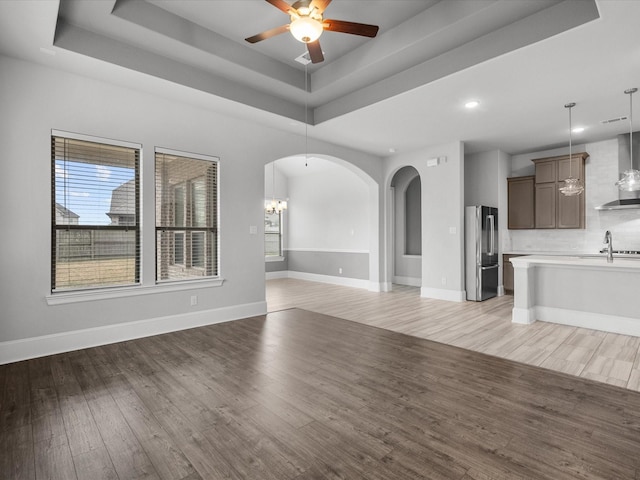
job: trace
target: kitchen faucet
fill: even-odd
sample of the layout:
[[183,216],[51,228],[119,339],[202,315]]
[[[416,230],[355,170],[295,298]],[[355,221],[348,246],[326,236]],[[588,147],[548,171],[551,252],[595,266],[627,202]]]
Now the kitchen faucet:
[[613,260],[613,254],[612,239],[612,235],[611,233],[608,229],[605,234],[604,240],[604,244],[607,245],[606,254],[607,252],[607,262],[612,264]]

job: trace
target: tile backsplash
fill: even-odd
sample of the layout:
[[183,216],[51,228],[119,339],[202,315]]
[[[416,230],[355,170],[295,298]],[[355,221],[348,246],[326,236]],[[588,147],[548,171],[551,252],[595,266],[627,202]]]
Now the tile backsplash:
[[[615,183],[618,179],[618,141],[614,139],[584,145],[584,150],[590,155],[585,164],[586,210],[586,228],[577,230],[552,229],[548,230],[502,230],[502,252],[560,252],[597,253],[603,246],[604,232],[609,229],[612,233],[614,250],[640,250],[640,209],[605,211],[596,210],[595,207],[618,198],[618,191]],[[524,162],[515,155],[512,162],[515,171]],[[550,156],[545,152],[541,152],[536,158]],[[531,154],[527,154],[527,159],[531,159]]]

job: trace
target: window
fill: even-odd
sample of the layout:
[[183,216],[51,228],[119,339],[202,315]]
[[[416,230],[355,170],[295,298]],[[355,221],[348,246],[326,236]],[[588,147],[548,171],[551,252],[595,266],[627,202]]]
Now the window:
[[218,223],[217,192],[218,164],[216,158],[157,149],[155,160],[156,202],[156,281],[173,281],[218,276]]
[[77,136],[70,137],[54,134],[51,139],[52,171],[52,292],[138,284],[140,280],[139,173],[140,147],[121,144],[100,143]]
[[265,212],[265,257],[279,257],[283,256],[282,245],[282,212],[277,210],[273,213]]

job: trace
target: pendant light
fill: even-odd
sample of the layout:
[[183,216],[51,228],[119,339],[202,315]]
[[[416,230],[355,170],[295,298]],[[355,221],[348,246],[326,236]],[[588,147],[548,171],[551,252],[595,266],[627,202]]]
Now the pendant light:
[[584,192],[584,187],[579,179],[572,177],[572,121],[571,110],[576,104],[572,101],[571,103],[565,104],[564,107],[569,109],[569,177],[564,180],[564,185],[558,189],[564,196],[577,196]]
[[637,88],[632,88],[624,91],[624,93],[629,95],[630,112],[629,116],[630,134],[629,132],[630,154],[630,168],[624,172],[624,176],[616,184],[621,191],[633,192],[640,190],[640,171],[633,168],[633,128],[632,105],[632,96],[637,90]]
[[268,214],[280,214],[282,211],[287,209],[287,201],[275,200],[275,160],[272,164],[272,201],[265,200],[265,212]]

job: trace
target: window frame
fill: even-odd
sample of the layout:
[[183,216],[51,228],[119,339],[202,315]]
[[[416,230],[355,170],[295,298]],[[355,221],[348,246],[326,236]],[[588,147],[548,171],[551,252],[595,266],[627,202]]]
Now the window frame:
[[[222,281],[220,274],[220,175],[220,159],[214,156],[176,150],[160,147],[155,147],[154,152],[155,204],[155,220],[154,224],[155,236],[155,285],[178,284],[208,281]],[[159,225],[158,217],[157,162],[159,155],[175,156],[190,160],[206,161],[215,165],[215,175],[213,186],[214,191],[210,200],[213,204],[212,208],[213,222],[211,227],[195,225],[195,218],[196,206],[194,202],[194,186],[201,177],[197,177],[176,185],[182,187],[185,193],[184,202],[184,226],[176,226]],[[177,264],[187,269],[206,272],[201,276],[190,276],[183,278],[171,278],[163,279],[159,277],[162,273],[159,261],[158,242],[158,232],[168,233],[172,232],[184,234],[183,264]],[[194,265],[193,258],[193,247],[194,235],[200,232],[210,234],[212,239],[212,246],[211,251],[213,275],[206,275],[207,265],[207,253],[205,249],[203,266]],[[174,245],[170,256],[174,260],[175,254]]]
[[[201,156],[207,159],[216,159],[218,163],[217,168],[217,209],[216,214],[218,229],[216,254],[218,266],[218,274],[216,278],[204,277],[187,281],[155,283],[155,273],[149,268],[145,269],[144,257],[151,255],[151,251],[155,252],[155,235],[145,235],[145,229],[149,234],[149,228],[155,228],[145,223],[149,223],[148,218],[154,219],[155,200],[143,205],[142,189],[154,187],[146,185],[145,178],[145,164],[149,168],[149,161],[144,158],[145,149],[142,144],[103,137],[92,136],[55,129],[51,129],[46,141],[50,149],[53,135],[77,140],[108,144],[139,149],[139,192],[140,196],[138,221],[140,226],[139,253],[140,258],[139,267],[139,284],[133,285],[92,288],[73,290],[50,291],[44,297],[47,305],[51,306],[108,300],[193,290],[195,288],[214,288],[222,286],[226,280],[222,277],[220,266],[220,237],[219,232],[220,218],[221,163],[219,158],[214,156]],[[189,153],[189,157],[197,159],[200,155]],[[55,215],[55,202],[51,207],[52,215]],[[54,259],[50,258],[49,263],[49,269]],[[174,152],[168,149],[163,149],[169,153]],[[152,260],[151,264],[155,267],[156,262]],[[55,216],[48,221],[52,223]],[[150,167],[153,171],[153,163]],[[51,246],[48,252],[52,252]]]
[[[73,295],[78,293],[107,291],[114,289],[122,289],[135,288],[141,285],[141,270],[142,256],[141,233],[142,228],[141,215],[141,187],[142,149],[141,144],[75,133],[52,129],[49,137],[51,152],[51,214],[50,283],[50,296],[56,296]],[[56,174],[56,139],[84,142],[108,146],[126,148],[135,151],[134,155],[135,213],[135,223],[118,225],[82,224],[58,224],[56,212],[57,207],[56,194],[57,181]],[[57,245],[58,232],[64,231],[73,232],[92,231],[122,231],[126,232],[134,230],[134,269],[133,282],[121,284],[87,285],[82,286],[56,289],[56,284],[59,284],[56,274],[58,261],[57,254]]]
[[[284,259],[284,230],[283,226],[284,218],[284,210],[278,211],[279,225],[278,237],[279,241],[279,250],[278,254],[274,255],[268,255],[265,247],[264,257],[265,255],[265,261],[280,261]],[[266,242],[267,236],[270,232],[265,231],[267,230],[265,225],[264,238],[266,247]],[[275,213],[270,214],[265,211],[265,223],[266,221],[266,215],[274,215]]]

